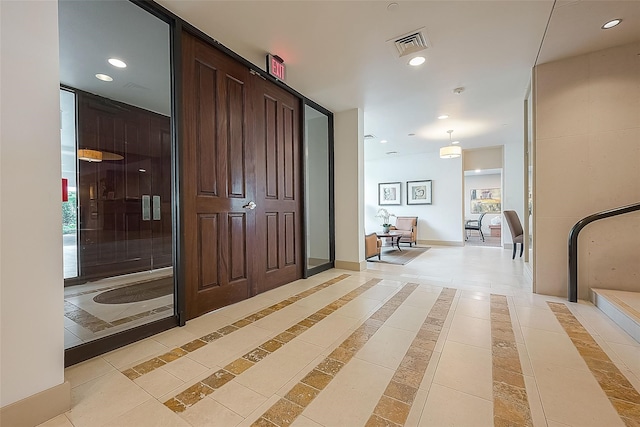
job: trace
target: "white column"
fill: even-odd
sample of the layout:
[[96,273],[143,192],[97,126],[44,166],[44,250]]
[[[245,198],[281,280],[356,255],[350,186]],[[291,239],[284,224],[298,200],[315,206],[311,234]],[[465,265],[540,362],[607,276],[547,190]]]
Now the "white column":
[[353,109],[334,114],[334,134],[335,200],[336,267],[354,270],[362,270],[366,268],[366,262],[364,258],[364,155],[364,117],[362,109]]
[[[22,406],[21,419],[26,423],[57,415],[70,400],[70,390],[64,382],[63,269],[62,261],[61,176],[58,34],[57,1],[0,1],[0,50],[2,55],[0,73],[0,297],[0,370],[1,378],[0,401],[2,419],[0,424],[15,425],[15,407]],[[37,393],[47,401],[42,405],[26,399]]]

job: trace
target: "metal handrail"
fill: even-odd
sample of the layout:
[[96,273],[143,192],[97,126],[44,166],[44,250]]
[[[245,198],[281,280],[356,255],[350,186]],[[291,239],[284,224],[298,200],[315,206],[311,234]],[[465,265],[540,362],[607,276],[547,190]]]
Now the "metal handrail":
[[631,205],[615,208],[590,215],[580,220],[574,225],[569,234],[569,241],[568,245],[569,257],[568,300],[571,302],[577,302],[578,286],[578,236],[580,232],[584,227],[593,222],[602,219],[620,215],[636,211],[640,211],[640,203],[636,203]]

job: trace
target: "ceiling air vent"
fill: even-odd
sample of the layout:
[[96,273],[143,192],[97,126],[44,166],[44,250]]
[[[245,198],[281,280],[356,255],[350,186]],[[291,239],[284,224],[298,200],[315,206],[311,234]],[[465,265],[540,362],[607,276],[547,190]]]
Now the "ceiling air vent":
[[430,47],[430,44],[426,36],[423,31],[425,27],[416,30],[387,41],[395,50],[395,52],[400,58],[426,49]]
[[129,82],[125,84],[124,83],[123,88],[138,90],[150,90],[150,89],[146,87],[132,82]]

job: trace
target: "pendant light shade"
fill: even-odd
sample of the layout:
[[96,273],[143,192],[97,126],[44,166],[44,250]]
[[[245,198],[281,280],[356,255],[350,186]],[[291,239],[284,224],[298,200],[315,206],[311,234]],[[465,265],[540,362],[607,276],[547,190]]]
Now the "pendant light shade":
[[440,158],[455,158],[461,156],[461,147],[452,145],[451,145],[440,148]]
[[122,160],[124,157],[121,155],[113,153],[102,151],[90,149],[79,149],[77,152],[78,160],[86,161],[91,162],[102,162],[103,160],[108,161],[115,161]]
[[91,162],[102,162],[103,159],[102,152],[100,151],[89,149],[79,149],[78,152],[78,160],[86,161]]
[[451,141],[451,135],[454,130],[448,130],[447,132],[449,135],[449,146],[441,147],[439,153],[441,158],[448,159],[453,158],[460,157],[462,151],[460,146],[453,145]]

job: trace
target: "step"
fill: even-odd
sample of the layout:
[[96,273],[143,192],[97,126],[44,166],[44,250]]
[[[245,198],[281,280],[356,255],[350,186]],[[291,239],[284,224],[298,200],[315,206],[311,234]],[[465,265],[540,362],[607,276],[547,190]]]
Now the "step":
[[592,288],[592,302],[619,326],[640,343],[640,292],[634,292]]

